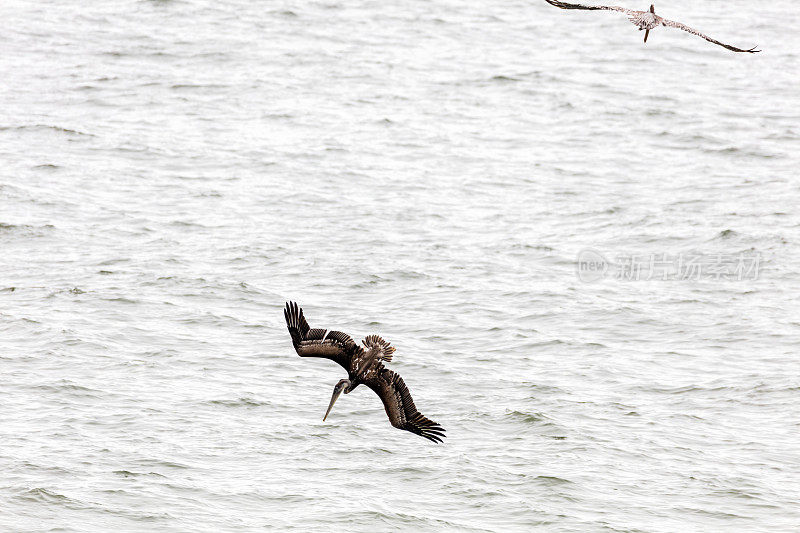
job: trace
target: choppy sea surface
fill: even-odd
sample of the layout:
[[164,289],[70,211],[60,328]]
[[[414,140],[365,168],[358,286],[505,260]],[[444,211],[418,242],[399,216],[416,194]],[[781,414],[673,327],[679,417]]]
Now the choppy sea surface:
[[[735,54],[679,30],[657,29],[648,41],[618,13],[563,11],[539,1],[249,2],[225,0],[68,2],[3,0],[0,11],[0,396],[0,531],[619,531],[796,531],[800,529],[800,140],[800,13],[795,2],[673,1],[657,3],[657,12],[744,48],[759,44],[763,54]],[[420,411],[448,429],[445,445],[391,428],[378,398],[365,386],[340,399],[327,423],[321,421],[334,384],[345,375],[333,362],[297,358],[282,319],[284,301],[298,300],[312,326],[343,330],[357,339],[377,332],[398,348],[390,367],[405,377]]]

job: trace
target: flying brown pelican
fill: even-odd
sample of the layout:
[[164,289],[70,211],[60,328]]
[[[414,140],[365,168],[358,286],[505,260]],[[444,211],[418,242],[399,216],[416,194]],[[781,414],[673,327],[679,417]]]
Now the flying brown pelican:
[[392,371],[385,368],[382,361],[390,362],[395,348],[375,334],[368,336],[362,341],[366,350],[355,343],[350,336],[341,332],[322,329],[310,329],[301,308],[294,302],[287,302],[284,312],[286,321],[296,352],[302,357],[318,357],[330,359],[345,368],[348,373],[348,379],[342,379],[335,385],[331,400],[323,420],[327,418],[340,393],[349,394],[360,384],[364,384],[374,391],[381,399],[392,426],[424,437],[434,442],[441,443],[445,430],[437,423],[430,420],[417,411],[409,391],[401,377]]
[[672,21],[661,17],[655,14],[654,5],[651,4],[650,11],[636,11],[614,6],[588,5],[567,3],[556,0],[544,0],[554,6],[564,9],[599,10],[611,10],[621,12],[627,15],[630,21],[641,30],[645,30],[644,42],[647,42],[650,30],[660,26],[670,27],[680,29],[703,38],[712,43],[722,46],[727,49],[736,52],[756,53],[761,51],[754,47],[750,49],[743,49],[732,46],[713,39],[698,31],[679,22]]

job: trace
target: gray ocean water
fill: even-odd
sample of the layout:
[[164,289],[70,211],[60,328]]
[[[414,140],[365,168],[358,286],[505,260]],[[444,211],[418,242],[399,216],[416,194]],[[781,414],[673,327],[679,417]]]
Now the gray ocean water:
[[[0,531],[627,531],[797,531],[800,527],[800,182],[800,34],[797,2],[675,1],[658,3],[656,11],[741,47],[760,45],[762,54],[735,54],[679,30],[657,29],[647,41],[617,13],[562,11],[540,1],[250,2],[226,0],[68,2],[4,0],[0,5],[0,408]],[[297,358],[282,319],[283,303],[298,300],[312,326],[343,330],[357,339],[377,332],[398,348],[390,367],[405,377],[420,411],[448,429],[445,445],[391,428],[378,398],[364,387],[339,400],[328,422],[321,422],[333,386],[345,373],[332,362]],[[625,274],[625,261],[633,256],[703,263],[709,271]],[[615,265],[586,280],[577,258],[588,252]],[[746,259],[748,269],[718,273]]]

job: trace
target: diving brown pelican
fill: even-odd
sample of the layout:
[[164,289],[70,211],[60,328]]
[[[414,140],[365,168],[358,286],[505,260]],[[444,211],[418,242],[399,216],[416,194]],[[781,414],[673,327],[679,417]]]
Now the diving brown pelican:
[[641,30],[645,30],[644,42],[647,42],[650,30],[660,26],[670,27],[680,29],[703,38],[710,42],[721,46],[729,50],[736,52],[756,53],[761,51],[754,47],[750,49],[743,49],[732,46],[713,39],[698,31],[679,22],[672,21],[661,17],[655,14],[654,5],[651,4],[650,11],[636,11],[614,6],[588,5],[567,3],[556,0],[544,0],[554,6],[564,9],[599,10],[611,10],[620,12],[626,14],[631,22]]
[[330,359],[346,369],[349,378],[340,380],[334,388],[331,400],[323,420],[327,418],[340,393],[349,394],[360,384],[364,384],[374,391],[381,399],[392,426],[424,437],[434,442],[441,443],[445,430],[437,423],[430,420],[417,411],[409,391],[401,377],[392,371],[385,368],[382,361],[390,362],[395,348],[378,336],[374,335],[367,336],[362,342],[365,348],[358,345],[345,333],[320,329],[310,329],[301,308],[295,302],[287,302],[284,312],[286,321],[296,352],[302,357],[318,357]]

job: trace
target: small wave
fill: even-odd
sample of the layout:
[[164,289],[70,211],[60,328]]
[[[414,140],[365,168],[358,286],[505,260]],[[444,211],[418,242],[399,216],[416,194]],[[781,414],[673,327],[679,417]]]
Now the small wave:
[[547,486],[555,486],[560,485],[573,484],[573,482],[569,480],[555,476],[540,475],[533,479],[539,481],[543,484]]
[[724,155],[740,155],[749,158],[774,159],[782,159],[784,156],[777,154],[767,153],[762,151],[748,150],[737,147],[726,147],[724,148],[701,148],[702,151],[706,153]]
[[736,519],[737,520],[748,518],[745,516],[714,509],[687,508],[677,507],[675,510],[685,515],[691,516],[692,515],[703,515],[709,517],[726,520]]
[[514,410],[507,413],[507,416],[518,420],[527,423],[532,423],[530,424],[538,423],[549,420],[544,414],[536,412],[537,413],[526,413]]
[[116,297],[112,298],[103,298],[102,300],[109,302],[128,304],[137,304],[140,302],[137,300],[135,300],[123,297]]
[[714,240],[724,239],[728,239],[732,238],[737,237],[741,234],[735,231],[730,229],[727,229],[722,231],[714,237]]
[[51,392],[66,392],[79,393],[96,394],[101,392],[101,391],[76,384],[68,380],[60,380],[60,381],[53,383],[37,385],[32,387],[35,390]]
[[0,131],[27,131],[48,130],[73,136],[78,136],[93,137],[95,135],[71,129],[58,126],[39,124],[35,125],[13,126],[0,126]]
[[516,78],[512,76],[498,75],[491,77],[489,81],[496,82],[506,83],[511,82],[516,82],[521,81],[520,78]]
[[25,224],[16,224],[0,222],[0,234],[6,233],[12,235],[18,234],[28,236],[42,236],[48,231],[54,228],[55,226],[48,224],[41,226],[36,226]]
[[269,405],[269,402],[261,401],[250,398],[244,397],[234,400],[214,400],[208,401],[209,404],[222,406],[225,407],[237,408],[242,407],[258,407],[265,406]]
[[550,394],[565,393],[564,389],[556,386],[530,382],[522,382],[523,385],[526,385],[532,389],[539,392],[544,393]]
[[529,344],[528,346],[533,348],[537,348],[553,346],[563,345],[568,343],[559,339],[552,339],[554,340],[544,341]]
[[164,476],[155,472],[134,472],[126,470],[117,470],[112,472],[113,474],[124,477],[149,477],[151,476],[164,478]]
[[144,459],[136,462],[146,467],[151,468],[169,468],[181,470],[191,469],[190,465],[179,463],[173,461],[156,459],[150,458],[152,459]]
[[76,501],[64,495],[45,488],[40,488],[36,488],[30,489],[19,495],[18,498],[23,500],[47,503],[60,503],[64,504],[71,503],[77,503]]
[[174,90],[187,89],[223,89],[227,87],[225,85],[215,84],[176,84],[169,87]]
[[169,225],[175,227],[188,227],[205,228],[209,227],[198,222],[194,222],[181,220],[175,220],[171,222],[170,221]]
[[6,230],[27,229],[31,227],[32,226],[23,225],[19,225],[4,223],[0,222],[0,230]]
[[548,252],[553,252],[556,250],[552,247],[546,245],[536,244],[516,243],[509,247],[510,249],[529,250],[534,250]]
[[127,258],[113,258],[115,259],[110,259],[104,260],[96,264],[98,266],[108,266],[121,263],[127,262],[130,260]]

